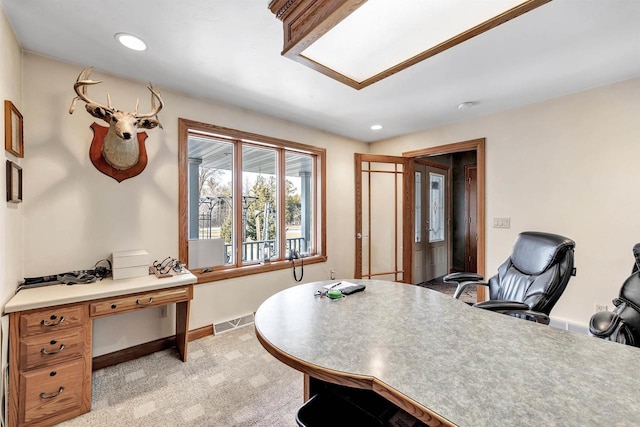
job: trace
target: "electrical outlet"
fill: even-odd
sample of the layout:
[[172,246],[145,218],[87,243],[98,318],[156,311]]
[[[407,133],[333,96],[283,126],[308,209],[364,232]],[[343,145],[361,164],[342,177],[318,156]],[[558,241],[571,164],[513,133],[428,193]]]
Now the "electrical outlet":
[[165,305],[160,307],[160,318],[166,318],[168,315],[168,306]]
[[607,305],[599,304],[595,304],[595,312],[608,311],[608,307]]
[[335,280],[336,278],[335,270],[331,269],[330,272],[330,278],[331,280]]

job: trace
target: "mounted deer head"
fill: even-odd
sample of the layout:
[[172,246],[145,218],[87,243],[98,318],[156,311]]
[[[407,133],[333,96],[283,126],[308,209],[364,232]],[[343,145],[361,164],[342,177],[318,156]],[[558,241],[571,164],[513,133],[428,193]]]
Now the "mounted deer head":
[[[134,113],[122,111],[112,107],[110,97],[107,92],[107,106],[96,103],[87,96],[87,86],[101,83],[101,81],[94,81],[89,79],[93,67],[84,69],[79,75],[74,85],[74,89],[77,95],[73,100],[69,111],[70,115],[74,112],[76,103],[79,99],[85,101],[87,113],[104,121],[110,125],[102,143],[101,154],[107,164],[118,171],[125,171],[139,164],[140,160],[140,148],[144,149],[144,143],[145,133],[140,144],[137,130],[141,128],[146,129],[152,129],[158,126],[162,127],[157,115],[164,105],[158,90],[151,85],[147,86],[151,93],[151,112],[144,114],[138,114],[138,100],[136,104],[136,109]],[[92,156],[92,160],[98,169],[120,181],[133,176],[133,174],[120,179],[100,168]],[[140,173],[146,165],[146,153],[144,153],[144,165],[136,174]],[[159,105],[155,106],[157,98]],[[96,143],[95,136],[92,145]]]

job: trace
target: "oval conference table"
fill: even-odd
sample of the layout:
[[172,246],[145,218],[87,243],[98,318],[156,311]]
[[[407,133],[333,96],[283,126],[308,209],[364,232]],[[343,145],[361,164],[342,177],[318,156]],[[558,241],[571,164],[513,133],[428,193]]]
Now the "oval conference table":
[[307,283],[286,289],[268,298],[258,309],[255,316],[255,332],[260,342],[274,357],[305,374],[305,400],[314,396],[319,384],[337,385],[364,390],[395,405],[430,426],[639,426],[640,420],[640,349],[598,339],[472,307],[447,295],[413,285],[374,280],[348,280],[367,286],[364,291],[333,300],[316,294],[317,290],[336,281]]

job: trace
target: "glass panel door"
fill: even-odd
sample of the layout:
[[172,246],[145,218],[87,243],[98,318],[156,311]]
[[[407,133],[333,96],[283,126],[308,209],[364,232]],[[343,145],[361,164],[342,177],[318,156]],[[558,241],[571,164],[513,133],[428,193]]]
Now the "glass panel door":
[[[365,278],[396,281],[408,281],[411,276],[411,244],[413,233],[413,209],[410,203],[413,188],[407,184],[413,182],[413,171],[407,169],[408,159],[396,157],[356,154],[356,265],[355,278]],[[406,218],[402,212],[408,212]]]

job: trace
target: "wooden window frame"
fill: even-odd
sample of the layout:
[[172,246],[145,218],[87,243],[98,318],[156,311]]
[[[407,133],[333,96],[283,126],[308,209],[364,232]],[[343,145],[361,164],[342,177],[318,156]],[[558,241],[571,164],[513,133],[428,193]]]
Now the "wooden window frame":
[[[284,181],[284,158],[287,151],[309,154],[314,158],[314,221],[313,227],[315,240],[314,253],[304,257],[304,264],[313,264],[327,261],[326,250],[326,150],[318,147],[214,125],[187,119],[178,118],[179,146],[178,151],[179,173],[178,185],[179,189],[179,259],[188,264],[188,143],[190,131],[224,137],[236,143],[238,148],[245,144],[255,144],[276,149],[278,153],[278,171],[279,181]],[[290,268],[292,261],[286,260],[284,251],[285,241],[279,235],[279,257],[266,264],[252,263],[243,264],[240,254],[240,248],[236,242],[235,264],[216,267],[210,271],[204,272],[200,269],[191,270],[198,278],[198,283],[203,283]],[[234,161],[234,178],[235,184],[234,195],[242,193],[241,182],[242,171],[241,156],[237,155]],[[239,231],[241,220],[238,206],[241,202],[240,197],[234,197],[235,231]],[[278,191],[278,209],[283,211],[285,200],[284,191]],[[284,215],[278,215],[280,233],[285,232]],[[279,182],[278,186],[282,188],[284,182]],[[294,261],[298,267],[301,260]]]

